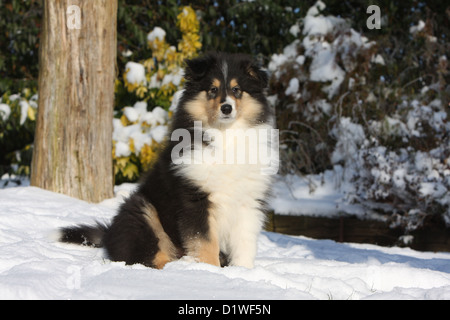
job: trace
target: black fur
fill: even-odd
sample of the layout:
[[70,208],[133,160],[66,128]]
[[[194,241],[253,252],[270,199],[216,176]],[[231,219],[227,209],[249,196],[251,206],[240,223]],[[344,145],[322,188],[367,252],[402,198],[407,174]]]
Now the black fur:
[[[178,141],[168,141],[153,168],[144,176],[135,192],[121,205],[117,214],[113,219],[109,226],[99,224],[95,226],[76,226],[62,229],[61,241],[95,246],[104,247],[108,258],[114,261],[124,261],[128,264],[140,263],[154,268],[153,260],[158,250],[158,239],[144,217],[143,207],[148,203],[152,204],[156,210],[160,221],[163,228],[177,249],[179,256],[184,254],[186,239],[194,237],[207,237],[208,231],[208,212],[210,205],[208,194],[202,191],[199,186],[179,175],[174,174],[173,165],[171,159],[171,150]],[[240,55],[210,54],[203,57],[187,61],[185,72],[185,90],[173,119],[172,130],[179,128],[192,128],[194,119],[187,113],[184,107],[186,103],[197,96],[200,92],[210,89],[212,78],[220,76],[220,61],[226,60],[229,67],[229,76],[238,78],[239,83],[244,91],[248,92],[253,98],[261,102],[267,109],[259,118],[254,120],[259,123],[266,121],[271,114],[264,96],[263,91],[267,84],[267,75],[256,66],[248,56]],[[226,265],[228,259],[226,255],[221,253],[221,264]]]

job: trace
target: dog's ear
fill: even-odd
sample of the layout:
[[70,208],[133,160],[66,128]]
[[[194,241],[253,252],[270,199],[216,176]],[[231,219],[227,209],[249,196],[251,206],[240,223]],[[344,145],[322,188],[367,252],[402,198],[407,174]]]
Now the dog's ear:
[[185,79],[189,81],[197,81],[204,77],[211,66],[213,62],[213,57],[208,55],[207,56],[199,57],[200,58],[189,59],[185,60]]
[[259,65],[252,61],[248,61],[250,62],[246,62],[245,69],[246,73],[251,79],[256,80],[257,80],[262,88],[266,88],[268,85],[268,76],[266,71],[262,70],[259,66]]

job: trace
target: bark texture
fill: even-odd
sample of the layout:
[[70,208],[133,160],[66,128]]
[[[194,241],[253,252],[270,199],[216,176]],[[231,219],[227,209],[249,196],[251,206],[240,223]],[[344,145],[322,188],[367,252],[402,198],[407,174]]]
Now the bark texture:
[[117,44],[117,0],[45,0],[40,46],[39,71],[39,106],[32,163],[31,184],[49,190],[92,202],[97,202],[113,196],[112,138],[112,126]]

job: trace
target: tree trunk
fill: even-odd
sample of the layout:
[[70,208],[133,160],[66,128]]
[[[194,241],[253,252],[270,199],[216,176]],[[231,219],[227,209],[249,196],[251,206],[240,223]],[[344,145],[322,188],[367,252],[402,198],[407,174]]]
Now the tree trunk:
[[32,162],[31,185],[52,191],[62,193],[91,202],[97,202],[113,196],[112,137],[112,127],[117,44],[117,0],[45,0],[40,43],[39,72],[39,105]]

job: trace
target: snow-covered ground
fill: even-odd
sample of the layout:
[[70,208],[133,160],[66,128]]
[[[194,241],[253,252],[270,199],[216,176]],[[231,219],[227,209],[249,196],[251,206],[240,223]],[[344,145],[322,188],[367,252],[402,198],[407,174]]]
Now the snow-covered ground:
[[162,270],[153,270],[139,265],[127,266],[123,263],[110,261],[104,258],[102,250],[60,243],[52,240],[52,234],[57,228],[95,219],[107,221],[113,216],[124,192],[117,188],[118,197],[96,204],[91,204],[72,198],[33,187],[0,188],[0,299],[324,299],[450,299],[450,253],[417,252],[406,248],[388,248],[365,244],[338,243],[328,240],[320,240],[263,232],[259,238],[255,268],[229,267],[223,268],[182,260],[170,263]]

